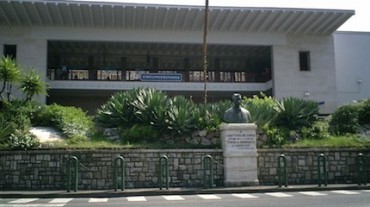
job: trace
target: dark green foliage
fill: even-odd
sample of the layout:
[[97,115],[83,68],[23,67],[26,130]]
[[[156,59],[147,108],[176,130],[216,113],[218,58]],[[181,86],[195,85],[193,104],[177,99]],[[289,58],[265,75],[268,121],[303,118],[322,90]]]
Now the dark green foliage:
[[3,117],[3,118],[7,123],[12,124],[14,128],[13,133],[16,129],[23,130],[27,130],[32,126],[32,122],[34,118],[38,113],[41,107],[38,103],[30,101],[31,102],[25,102],[17,100],[13,100],[15,101],[7,102],[3,102],[3,109],[1,113]]
[[[9,57],[4,57],[0,59],[0,100],[4,101],[5,100],[10,101],[10,97],[13,85],[14,84],[18,82],[21,78],[21,72],[15,60]],[[6,93],[5,95],[3,94]]]
[[291,130],[298,130],[303,127],[307,127],[313,124],[317,119],[319,109],[317,103],[309,100],[297,99],[299,98],[288,97],[290,98],[285,98],[281,100],[276,100],[275,110],[277,111],[276,122],[277,127],[285,127]]
[[72,138],[79,139],[81,137],[85,138],[90,136],[93,131],[93,127],[94,125],[91,117],[87,116],[86,113],[79,108],[62,106],[54,104],[52,105],[48,105],[43,107],[35,120],[35,124],[38,125],[52,126],[61,131],[67,138],[72,139]]
[[141,125],[147,125],[152,126],[163,132],[169,128],[168,114],[167,113],[172,106],[170,101],[165,93],[154,89],[137,89],[136,97],[131,104],[132,104],[134,111],[136,117]]
[[143,141],[154,142],[158,140],[159,136],[158,130],[152,126],[148,125],[145,125],[135,124],[130,128],[121,128],[120,133],[121,131],[121,140],[123,144],[132,143]]
[[132,90],[125,92],[120,92],[112,96],[109,101],[105,104],[97,111],[97,115],[95,117],[96,121],[100,124],[107,127],[117,127],[121,126],[130,127],[138,121],[135,114],[135,109],[132,104],[136,97],[138,90]]
[[359,104],[355,104],[353,105],[344,105],[340,107],[332,114],[331,119],[329,123],[329,129],[332,134],[343,135],[347,133],[356,133],[359,126],[358,117],[359,116],[359,112],[361,108]]
[[168,129],[171,135],[175,135],[175,136],[184,134],[188,134],[192,132],[196,129],[197,129],[197,118],[199,114],[194,103],[190,100],[189,100],[182,96],[176,96],[169,102],[171,103],[168,109]]
[[0,114],[0,149],[5,148],[7,147],[8,141],[9,136],[11,135],[15,128],[14,123],[10,122],[7,121],[1,113]]
[[197,104],[194,109],[195,111],[193,116],[197,119],[196,122],[197,129],[207,129],[208,131],[212,131],[218,129],[218,126],[222,123],[222,119],[224,111],[229,107],[230,107],[229,102],[231,101],[220,101],[222,102],[203,104]]
[[359,124],[362,125],[367,125],[365,124],[369,125],[370,123],[370,99],[369,99],[367,100],[366,100],[362,102],[361,103],[361,109],[360,107],[358,117],[359,121]]
[[2,110],[0,114],[0,144],[2,148],[19,149],[26,149],[34,147],[38,143],[36,138],[28,132],[31,126],[31,117],[35,115],[39,107],[38,103],[31,102],[15,101],[7,102],[3,102],[3,106]]

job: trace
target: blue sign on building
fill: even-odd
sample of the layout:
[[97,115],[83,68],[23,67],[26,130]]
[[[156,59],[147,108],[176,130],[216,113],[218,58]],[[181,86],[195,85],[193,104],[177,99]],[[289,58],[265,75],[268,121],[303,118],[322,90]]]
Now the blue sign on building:
[[182,81],[182,74],[173,74],[155,73],[144,73],[146,74],[141,74],[140,79],[142,81],[165,81],[169,82],[178,81]]

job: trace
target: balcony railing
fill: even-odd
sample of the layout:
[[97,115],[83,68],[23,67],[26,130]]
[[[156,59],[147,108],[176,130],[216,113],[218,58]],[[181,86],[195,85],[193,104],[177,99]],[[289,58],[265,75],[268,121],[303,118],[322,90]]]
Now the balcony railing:
[[[158,71],[134,70],[69,70],[63,71],[59,69],[48,69],[48,78],[51,80],[78,80],[101,81],[149,81],[141,79],[143,74],[163,74],[163,77],[170,75],[177,75],[181,78],[175,81],[188,82],[204,82],[204,72],[199,70],[181,71]],[[217,71],[209,70],[208,73],[208,82],[236,82],[240,83],[244,82],[248,83],[259,82],[266,82],[271,80],[271,71],[255,72],[231,71]],[[170,79],[163,81],[172,81]]]

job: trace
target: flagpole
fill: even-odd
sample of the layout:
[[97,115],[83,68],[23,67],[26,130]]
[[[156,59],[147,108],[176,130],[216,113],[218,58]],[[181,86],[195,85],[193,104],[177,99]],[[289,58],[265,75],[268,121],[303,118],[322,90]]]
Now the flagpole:
[[208,26],[208,22],[209,8],[208,10],[209,4],[209,0],[205,0],[205,11],[204,22],[203,41],[203,65],[204,83],[204,102],[206,105],[207,101],[207,89],[208,73],[207,69],[208,65],[207,60],[207,44]]

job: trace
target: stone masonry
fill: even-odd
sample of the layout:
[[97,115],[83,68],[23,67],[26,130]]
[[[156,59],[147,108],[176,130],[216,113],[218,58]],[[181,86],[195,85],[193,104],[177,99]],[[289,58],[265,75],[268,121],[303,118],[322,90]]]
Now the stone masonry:
[[22,151],[0,152],[0,188],[8,190],[27,190],[31,189],[44,190],[53,190],[66,189],[67,171],[66,165],[70,156],[76,156],[79,160],[79,189],[113,189],[113,161],[119,155],[123,156],[125,160],[126,171],[126,188],[158,187],[158,169],[159,158],[163,155],[168,156],[169,168],[169,177],[170,187],[199,187],[203,186],[203,168],[202,161],[203,157],[209,154],[214,158],[216,164],[214,166],[215,184],[219,186],[223,186],[222,150],[194,150],[79,150],[75,151],[63,150]]
[[[79,160],[79,190],[100,189],[113,189],[113,161],[119,154],[125,158],[126,168],[126,188],[158,187],[158,164],[160,156],[165,155],[169,156],[170,187],[203,187],[203,173],[202,158],[209,154],[215,158],[214,170],[216,187],[223,186],[224,174],[222,149],[189,149],[167,150],[138,150],[132,149],[128,150],[46,150],[24,151],[0,151],[0,189],[5,190],[61,190],[66,189],[66,164],[69,156],[76,156]],[[369,161],[370,158],[370,150],[334,149],[258,149],[258,178],[261,185],[277,185],[277,158],[283,152],[287,159],[288,184],[317,184],[317,156],[322,153],[326,155],[328,160],[327,164],[329,183],[356,183],[357,171],[356,173],[355,156],[359,153],[363,153]],[[367,162],[367,172],[370,168],[370,162]]]

